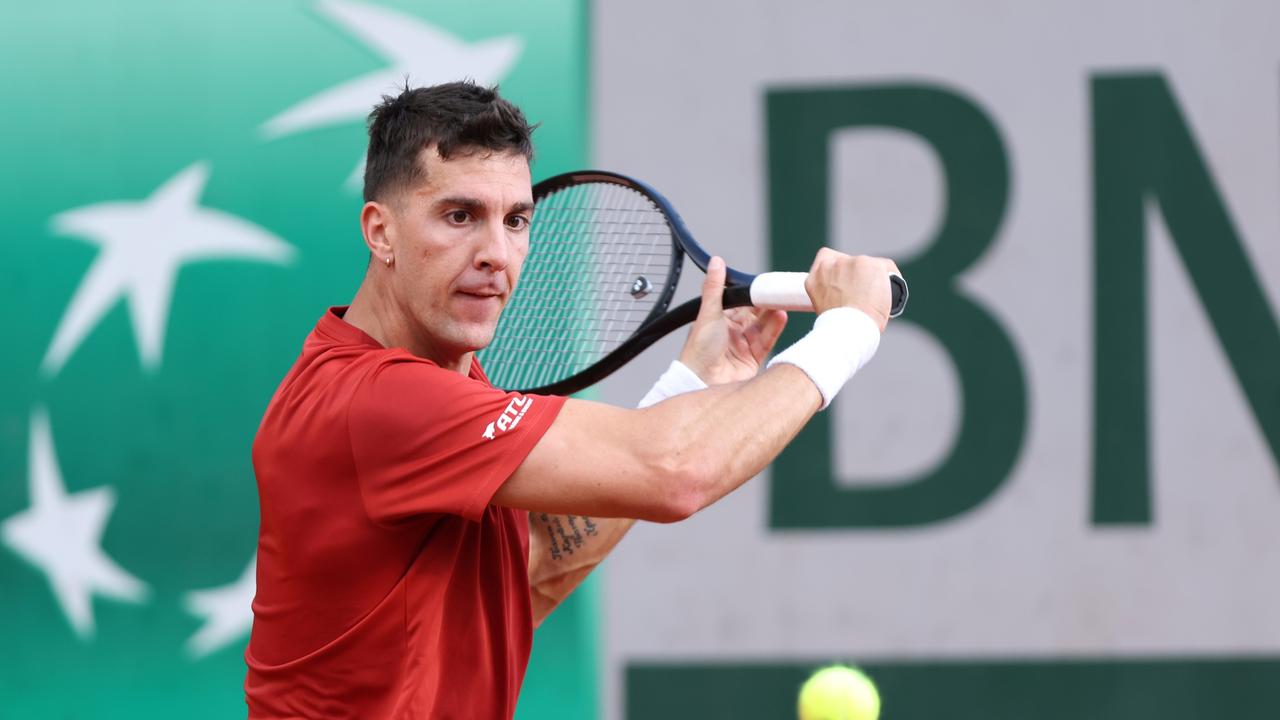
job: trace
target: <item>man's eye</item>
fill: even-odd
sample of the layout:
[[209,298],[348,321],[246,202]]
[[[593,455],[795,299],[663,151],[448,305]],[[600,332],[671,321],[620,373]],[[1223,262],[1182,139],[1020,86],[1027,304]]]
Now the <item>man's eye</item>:
[[529,225],[529,218],[522,215],[513,215],[508,218],[507,223],[508,227],[514,230],[525,230]]
[[449,221],[455,224],[465,224],[470,218],[470,213],[463,210],[455,210],[448,213],[447,218]]

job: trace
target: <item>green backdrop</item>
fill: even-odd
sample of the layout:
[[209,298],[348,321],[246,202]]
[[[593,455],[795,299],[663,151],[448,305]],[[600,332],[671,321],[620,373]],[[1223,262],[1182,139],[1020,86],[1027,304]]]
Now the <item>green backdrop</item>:
[[[359,188],[351,180],[363,151],[370,86],[388,92],[406,76],[415,84],[463,76],[495,82],[538,123],[535,179],[586,164],[586,13],[582,0],[469,4],[388,2],[103,2],[55,0],[7,5],[0,12],[0,96],[4,97],[0,184],[0,299],[8,310],[7,336],[0,362],[0,616],[7,647],[0,665],[4,717],[223,717],[243,715],[244,633],[232,611],[256,543],[257,507],[249,450],[262,410],[323,308],[350,300],[367,257],[358,232]],[[591,717],[595,704],[595,592],[589,584],[539,631],[519,717]]]

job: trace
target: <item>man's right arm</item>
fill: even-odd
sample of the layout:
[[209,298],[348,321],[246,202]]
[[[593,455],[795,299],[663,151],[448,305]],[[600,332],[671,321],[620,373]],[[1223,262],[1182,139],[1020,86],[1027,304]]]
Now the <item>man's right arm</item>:
[[779,365],[746,382],[715,387],[676,397],[642,410],[627,410],[589,401],[568,400],[549,429],[493,500],[497,504],[540,512],[608,517],[627,517],[662,522],[678,521],[705,507],[758,473],[780,452],[821,405],[822,397],[804,372],[790,365]]
[[[681,395],[642,410],[627,410],[588,401],[568,400],[544,436],[492,499],[495,504],[538,512],[609,517],[628,517],[663,522],[678,521],[713,503],[761,471],[784,449],[825,400],[807,373],[794,365],[778,364],[750,380]],[[807,287],[818,311],[844,306],[862,309],[882,330],[888,318],[888,271],[897,269],[889,261],[850,257],[824,249],[815,260]]]

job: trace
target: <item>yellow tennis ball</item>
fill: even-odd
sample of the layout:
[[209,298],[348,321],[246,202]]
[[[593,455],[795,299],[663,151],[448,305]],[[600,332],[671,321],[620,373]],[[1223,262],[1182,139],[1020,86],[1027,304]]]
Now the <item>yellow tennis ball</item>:
[[800,691],[797,707],[799,720],[877,720],[880,710],[880,698],[874,683],[858,669],[840,665],[833,665],[818,670],[805,682]]

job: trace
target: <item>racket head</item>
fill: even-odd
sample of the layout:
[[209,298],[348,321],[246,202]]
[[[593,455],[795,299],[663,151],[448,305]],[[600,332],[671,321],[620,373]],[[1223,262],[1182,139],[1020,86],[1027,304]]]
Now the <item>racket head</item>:
[[513,294],[498,323],[492,343],[478,354],[492,383],[498,388],[545,394],[568,394],[594,383],[590,369],[666,312],[676,289],[686,251],[680,235],[688,232],[668,201],[647,185],[628,177],[605,171],[576,171],[546,179],[533,186],[535,208],[530,229],[529,250]]
[[[695,266],[705,273],[707,269],[711,256],[696,240],[682,217],[666,197],[650,185],[640,180],[610,171],[589,170],[566,173],[540,182],[534,189],[535,205],[538,198],[538,189],[545,186],[547,193],[566,185],[597,182],[618,185],[632,190],[646,197],[665,216],[672,235],[673,241]],[[749,286],[756,275],[726,267],[726,286]]]

